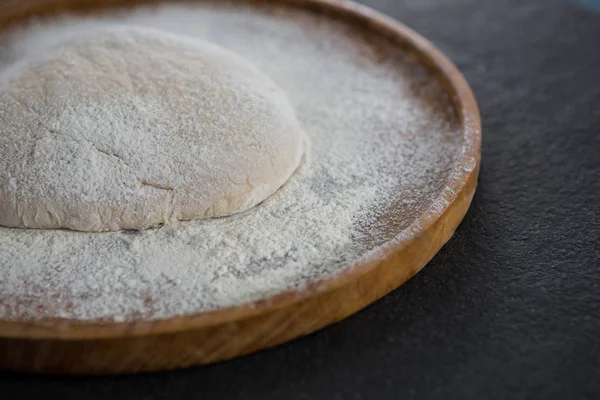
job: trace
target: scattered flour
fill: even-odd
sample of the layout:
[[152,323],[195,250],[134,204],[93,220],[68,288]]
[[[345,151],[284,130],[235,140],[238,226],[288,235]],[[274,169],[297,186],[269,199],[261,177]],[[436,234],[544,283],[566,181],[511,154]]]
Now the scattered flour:
[[114,320],[156,319],[216,309],[256,300],[338,273],[409,226],[421,212],[434,205],[461,152],[462,138],[452,120],[449,100],[434,101],[443,91],[421,66],[392,44],[330,19],[295,9],[264,10],[241,6],[206,4],[186,6],[166,5],[155,8],[141,8],[128,13],[90,18],[68,18],[36,23],[12,34],[9,46],[0,53],[0,70],[29,53],[41,51],[54,43],[86,30],[111,25],[135,25],[150,26],[212,41],[245,57],[283,88],[311,142],[310,157],[285,186],[261,204],[244,213],[230,217],[176,223],[150,230],[98,233],[0,228],[0,318],[28,320],[49,317]]

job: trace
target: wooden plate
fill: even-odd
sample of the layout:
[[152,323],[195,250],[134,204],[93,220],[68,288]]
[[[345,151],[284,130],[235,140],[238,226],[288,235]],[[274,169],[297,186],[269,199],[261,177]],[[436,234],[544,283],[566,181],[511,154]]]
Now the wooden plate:
[[[303,8],[329,16],[350,26],[358,26],[392,42],[404,51],[410,53],[438,80],[451,101],[462,136],[462,151],[439,196],[426,211],[422,212],[409,227],[358,264],[333,278],[313,282],[303,291],[290,291],[245,305],[161,320],[114,323],[97,323],[47,319],[34,323],[0,320],[0,368],[8,370],[80,374],[130,373],[177,368],[225,360],[285,342],[346,318],[399,286],[420,270],[436,253],[452,235],[466,213],[475,190],[479,168],[481,135],[478,108],[470,88],[454,65],[425,39],[392,19],[352,2],[328,0],[271,0],[259,2],[263,5],[283,5]],[[0,29],[25,21],[33,16],[48,16],[64,12],[86,12],[148,1],[97,0],[59,0],[22,2],[15,0],[0,5]]]

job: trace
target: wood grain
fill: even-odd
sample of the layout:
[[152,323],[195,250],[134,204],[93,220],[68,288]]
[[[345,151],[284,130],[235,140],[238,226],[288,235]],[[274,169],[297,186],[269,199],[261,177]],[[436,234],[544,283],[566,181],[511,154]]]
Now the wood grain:
[[[466,213],[475,190],[479,168],[481,136],[479,112],[472,92],[461,74],[446,57],[422,37],[395,21],[365,7],[346,1],[322,0],[272,0],[256,2],[264,5],[283,4],[310,9],[367,29],[387,38],[412,54],[436,76],[450,96],[463,133],[463,152],[441,195],[447,207],[428,209],[404,232],[335,278],[313,282],[303,291],[291,291],[246,305],[164,320],[123,323],[82,323],[64,320],[45,320],[34,324],[0,320],[0,368],[5,370],[77,374],[116,374],[170,369],[225,360],[279,344],[309,333],[348,317],[396,288],[417,273],[437,252],[452,235]],[[85,0],[58,0],[22,2],[15,0],[0,5],[0,30],[24,22],[33,16],[48,16],[64,12],[90,12],[111,7],[123,7],[151,1]]]

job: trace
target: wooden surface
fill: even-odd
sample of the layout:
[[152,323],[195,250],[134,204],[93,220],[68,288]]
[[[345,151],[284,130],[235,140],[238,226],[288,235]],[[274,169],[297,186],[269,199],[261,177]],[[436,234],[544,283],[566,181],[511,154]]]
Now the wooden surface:
[[[439,78],[451,98],[463,132],[463,154],[441,195],[448,205],[444,209],[432,208],[426,211],[402,234],[384,245],[368,259],[332,279],[315,282],[301,292],[287,292],[255,303],[194,315],[156,321],[106,324],[82,323],[66,321],[45,321],[37,324],[0,321],[0,368],[21,371],[87,374],[128,373],[176,368],[220,361],[279,344],[299,336],[305,335],[348,316],[388,293],[418,272],[436,253],[451,236],[466,213],[475,190],[478,172],[481,135],[478,109],[474,97],[459,71],[437,50],[424,39],[391,19],[350,2],[323,0],[273,0],[260,3],[288,3],[333,15],[352,24],[362,25],[390,39],[413,54]],[[84,0],[54,0],[30,2],[11,1],[0,7],[0,28],[20,22],[33,15],[50,15],[58,12],[97,9],[124,3],[111,0],[98,1]]]

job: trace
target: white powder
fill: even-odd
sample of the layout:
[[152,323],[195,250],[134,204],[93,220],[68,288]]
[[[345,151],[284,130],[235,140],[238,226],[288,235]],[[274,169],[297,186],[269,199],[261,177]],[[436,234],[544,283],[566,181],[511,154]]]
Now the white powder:
[[432,101],[444,91],[409,57],[381,38],[358,32],[344,24],[297,9],[268,11],[242,6],[204,4],[196,5],[165,5],[158,8],[142,8],[126,14],[83,19],[66,19],[43,22],[14,33],[9,46],[0,56],[6,66],[29,52],[35,52],[86,29],[115,24],[147,25],[212,41],[239,54],[251,61],[283,88],[311,142],[310,157],[290,182],[265,202],[244,213],[232,217],[185,222],[139,232],[83,233],[79,232],[0,228],[0,318],[25,320],[52,317],[117,320],[168,317],[216,309],[259,299],[343,271],[371,250],[404,231],[421,212],[435,205],[440,195],[461,151],[461,136],[451,122],[449,100]]

